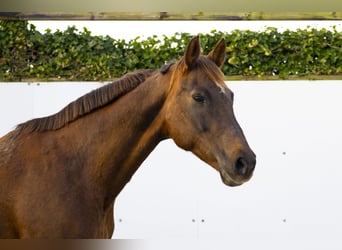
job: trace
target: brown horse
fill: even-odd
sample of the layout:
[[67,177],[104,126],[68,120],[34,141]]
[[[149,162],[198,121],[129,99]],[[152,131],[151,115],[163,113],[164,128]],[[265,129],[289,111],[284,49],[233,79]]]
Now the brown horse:
[[224,40],[220,40],[212,51],[206,56],[200,55],[199,37],[195,37],[190,42],[183,57],[176,63],[167,65],[158,70],[142,70],[128,74],[114,82],[81,97],[67,106],[56,114],[42,118],[34,119],[20,125],[14,130],[0,139],[0,238],[111,238],[114,229],[113,208],[115,198],[120,192],[144,160],[162,139],[172,138],[179,147],[192,152],[219,172],[224,183],[230,186],[238,186],[251,178],[256,162],[255,155],[251,150],[233,113],[233,94],[224,83],[224,78],[220,68],[225,60],[226,46]]

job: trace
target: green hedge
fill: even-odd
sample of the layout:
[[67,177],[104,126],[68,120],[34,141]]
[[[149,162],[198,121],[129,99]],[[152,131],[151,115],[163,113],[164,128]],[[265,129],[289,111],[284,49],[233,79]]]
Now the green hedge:
[[[129,41],[114,39],[108,36],[92,36],[89,30],[78,31],[75,27],[70,27],[64,31],[57,31],[53,33],[48,30],[43,34],[36,30],[34,26],[26,21],[17,21],[1,20],[0,25],[0,81],[18,81],[26,79],[48,79],[77,80],[81,81],[90,80],[106,80],[118,77],[125,73],[140,68],[158,68],[165,63],[171,60],[178,59],[182,54],[188,42],[194,34],[184,33],[177,33],[173,36],[160,39],[156,36],[150,37],[144,40],[138,37]],[[335,28],[331,31],[324,29],[319,30],[312,28],[304,30],[278,32],[277,28],[267,28],[262,32],[255,32],[247,30],[238,30],[228,33],[213,31],[208,34],[201,34],[201,41],[203,52],[207,53],[221,37],[225,37],[227,44],[227,60],[222,70],[226,76],[258,77],[277,76],[281,78],[287,78],[293,76],[333,75],[342,78],[342,32],[338,32]]]

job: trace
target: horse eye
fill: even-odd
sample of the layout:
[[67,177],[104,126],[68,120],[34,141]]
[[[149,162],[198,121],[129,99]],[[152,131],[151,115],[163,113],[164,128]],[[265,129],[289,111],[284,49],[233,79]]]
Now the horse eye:
[[192,97],[195,101],[200,103],[204,103],[206,99],[202,94],[194,94]]

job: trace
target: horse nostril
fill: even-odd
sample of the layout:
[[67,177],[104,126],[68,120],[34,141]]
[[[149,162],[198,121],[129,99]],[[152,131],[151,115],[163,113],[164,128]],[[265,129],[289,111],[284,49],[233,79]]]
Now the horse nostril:
[[242,157],[240,157],[236,160],[235,167],[235,168],[238,174],[241,175],[246,175],[248,171],[248,164],[246,160]]

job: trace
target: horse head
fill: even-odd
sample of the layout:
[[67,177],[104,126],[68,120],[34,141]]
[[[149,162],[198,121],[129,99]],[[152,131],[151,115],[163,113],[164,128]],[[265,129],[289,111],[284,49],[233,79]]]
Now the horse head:
[[250,179],[253,173],[256,162],[256,156],[250,148],[233,112],[233,101],[234,97],[233,93],[226,85],[224,81],[224,76],[220,68],[223,64],[226,56],[226,43],[222,38],[207,56],[201,55],[201,49],[198,37],[194,37],[190,42],[182,58],[172,67],[170,89],[166,101],[165,120],[165,124],[167,135],[173,139],[177,145],[187,151],[191,151],[201,159],[213,167],[220,173],[223,183],[230,186],[235,186],[240,185]]

